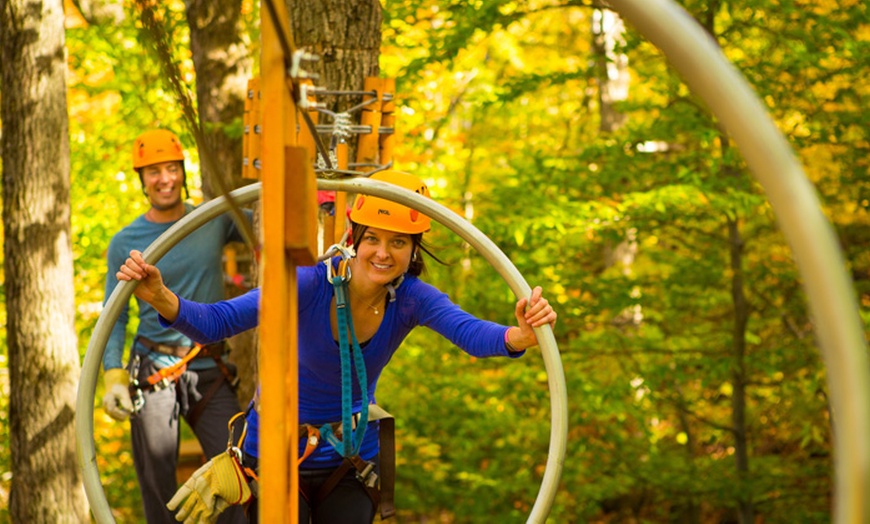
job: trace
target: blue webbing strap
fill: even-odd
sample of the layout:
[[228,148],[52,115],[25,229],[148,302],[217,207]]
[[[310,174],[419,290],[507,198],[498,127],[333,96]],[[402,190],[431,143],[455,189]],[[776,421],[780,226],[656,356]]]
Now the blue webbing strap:
[[[360,385],[361,393],[361,409],[357,426],[354,430],[354,455],[358,455],[368,423],[368,415],[369,405],[367,387],[367,374],[361,348],[355,336],[355,331],[352,326],[352,320],[350,320],[351,327],[350,332],[352,338],[353,360],[357,373],[357,380]],[[351,428],[354,426],[346,426]]]
[[[361,349],[356,338],[347,295],[347,279],[340,275],[332,278],[332,284],[335,290],[341,370],[342,392],[342,439],[338,438],[334,433],[330,424],[325,424],[320,428],[321,436],[325,439],[344,457],[350,457],[358,454],[366,431],[368,419],[368,406],[367,375]],[[353,430],[352,367],[356,367],[357,380],[361,391],[362,406],[357,428]],[[348,340],[349,334],[352,344],[352,355]]]

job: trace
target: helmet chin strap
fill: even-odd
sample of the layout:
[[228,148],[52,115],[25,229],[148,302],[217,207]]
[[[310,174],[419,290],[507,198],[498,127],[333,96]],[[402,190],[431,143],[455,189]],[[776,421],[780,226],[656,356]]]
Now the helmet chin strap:
[[[168,205],[156,205],[151,201],[151,207],[159,211],[166,211],[174,208],[178,206],[183,204],[183,200],[179,198],[179,200],[172,204]],[[150,198],[149,201],[150,203]]]
[[391,303],[396,300],[396,289],[400,286],[404,279],[404,274],[395,279],[391,282],[385,285],[386,288],[390,297],[389,302]]

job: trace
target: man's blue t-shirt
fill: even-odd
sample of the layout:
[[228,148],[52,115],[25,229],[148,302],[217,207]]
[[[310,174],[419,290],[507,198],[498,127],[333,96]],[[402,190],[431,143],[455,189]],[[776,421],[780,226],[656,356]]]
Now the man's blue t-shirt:
[[[223,214],[208,222],[182,240],[165,254],[156,265],[168,287],[181,296],[200,302],[212,303],[224,299],[224,275],[222,266],[223,250],[226,244],[232,241],[241,241],[241,236],[229,214]],[[116,272],[129,256],[131,250],[145,251],[155,240],[177,222],[156,223],[148,221],[142,214],[112,237],[107,254],[107,269],[104,304],[108,299],[118,283]],[[172,329],[168,329],[160,324],[156,311],[148,304],[137,299],[139,310],[139,322],[137,334],[155,342],[172,345],[191,345],[190,338]],[[129,304],[125,304],[109,336],[103,356],[103,366],[105,370],[123,367],[122,361],[129,318]],[[177,357],[155,353],[151,356],[160,366],[166,366],[178,361]],[[216,366],[212,359],[196,359],[189,364],[190,369],[202,369]],[[192,205],[185,204],[187,214],[194,209]]]

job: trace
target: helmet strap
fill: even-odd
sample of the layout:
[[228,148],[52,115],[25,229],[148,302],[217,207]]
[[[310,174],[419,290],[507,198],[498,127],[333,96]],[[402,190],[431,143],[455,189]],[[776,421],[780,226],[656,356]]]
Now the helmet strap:
[[188,187],[187,185],[186,172],[185,166],[183,161],[182,160],[181,164],[183,180],[182,185],[185,196],[184,197],[185,200],[189,200],[190,197]]
[[400,286],[404,279],[404,275],[401,275],[385,286],[388,292],[389,296],[389,302],[391,303],[396,300],[396,289]]

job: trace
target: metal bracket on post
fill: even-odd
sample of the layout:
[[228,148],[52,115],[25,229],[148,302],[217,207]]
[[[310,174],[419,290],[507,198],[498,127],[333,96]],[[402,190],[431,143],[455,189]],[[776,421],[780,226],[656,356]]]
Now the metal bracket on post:
[[260,108],[261,102],[260,78],[252,78],[248,82],[245,101],[243,121],[244,127],[242,173],[243,178],[259,180],[262,164],[260,156],[261,152],[262,125]]

